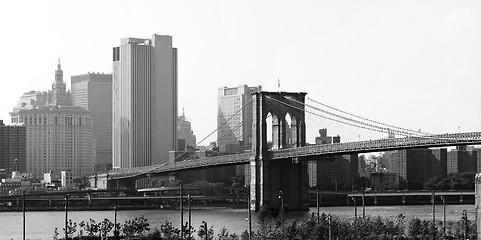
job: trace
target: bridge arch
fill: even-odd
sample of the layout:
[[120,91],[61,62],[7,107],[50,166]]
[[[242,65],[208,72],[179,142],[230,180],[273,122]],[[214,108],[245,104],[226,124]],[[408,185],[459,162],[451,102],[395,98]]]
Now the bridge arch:
[[254,99],[253,108],[253,120],[252,135],[254,140],[252,148],[252,156],[250,162],[250,174],[251,208],[259,210],[261,206],[270,206],[277,209],[280,207],[279,190],[289,194],[284,195],[284,202],[288,204],[291,209],[304,209],[308,208],[307,199],[308,182],[307,169],[307,163],[304,161],[294,161],[291,159],[286,159],[275,161],[268,161],[268,156],[269,146],[267,132],[269,131],[267,121],[268,116],[272,116],[272,149],[279,149],[295,147],[301,147],[306,145],[306,137],[304,103],[306,93],[276,92],[257,92],[252,94]]

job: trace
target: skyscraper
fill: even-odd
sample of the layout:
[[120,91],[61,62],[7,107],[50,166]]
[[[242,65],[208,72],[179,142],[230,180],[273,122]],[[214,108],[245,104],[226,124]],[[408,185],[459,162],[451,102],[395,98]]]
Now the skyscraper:
[[176,134],[177,108],[177,49],[172,47],[172,36],[154,35],[150,39],[126,38],[121,40],[121,46],[113,48],[113,169],[119,169],[165,163],[169,158],[169,151],[176,151],[177,138]]
[[[36,176],[43,176],[43,173],[53,171],[58,173],[63,170],[71,169],[75,177],[85,176],[93,173],[93,165],[95,157],[95,142],[93,136],[92,117],[90,112],[80,107],[75,107],[71,106],[70,92],[66,90],[66,85],[63,79],[63,72],[59,63],[55,72],[55,81],[52,85],[52,89],[48,91],[45,105],[39,105],[42,94],[34,91],[24,94],[19,101],[20,107],[14,107],[14,111],[10,113],[12,124],[24,124],[26,127],[26,165],[27,172],[32,173]],[[24,100],[29,98],[27,95],[34,97],[35,103],[23,104]]]
[[112,74],[94,73],[88,73],[71,77],[71,92],[73,105],[86,109],[92,114],[93,122],[93,130],[94,138],[96,141],[96,160],[94,164],[95,171],[105,171],[111,169],[112,165]]
[[217,125],[218,129],[217,134],[218,144],[220,152],[235,153],[251,149],[252,141],[252,103],[248,104],[252,98],[251,93],[261,91],[261,86],[249,87],[246,85],[241,85],[237,87],[226,87],[218,88],[218,104]]
[[4,169],[8,173],[15,171],[26,172],[26,128],[24,124],[14,124],[6,127],[0,119],[0,169]]
[[27,142],[27,159],[26,164],[27,172],[34,174],[34,176],[44,176],[42,174],[50,171],[59,172],[67,169],[71,169],[75,177],[85,176],[93,173],[93,161],[95,158],[95,145],[93,137],[92,118],[89,112],[83,108],[70,106],[44,106],[34,109],[24,109],[10,113],[13,121],[25,124],[26,128]]

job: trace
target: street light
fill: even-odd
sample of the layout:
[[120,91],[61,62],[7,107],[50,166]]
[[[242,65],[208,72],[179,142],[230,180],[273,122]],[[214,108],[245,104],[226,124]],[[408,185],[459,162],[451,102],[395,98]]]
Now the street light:
[[207,222],[206,221],[202,221],[203,226],[204,224],[205,232],[205,240],[208,240],[208,233]]
[[183,199],[182,192],[183,186],[181,182],[179,184],[179,189],[180,205],[180,239],[182,240],[183,238]]
[[279,190],[279,197],[281,200],[281,217],[282,223],[283,233],[284,231],[284,202],[283,191],[281,190]]
[[354,208],[355,220],[357,219],[357,205],[356,198],[355,197],[351,197],[352,201],[353,199],[354,204]]
[[67,233],[68,225],[68,199],[69,195],[67,194],[66,194],[65,199],[65,239],[68,239],[68,231]]
[[189,240],[191,237],[191,197],[189,193],[188,198],[188,224],[189,230],[188,228]]
[[445,200],[444,196],[439,197],[441,198],[443,205],[443,239],[445,239],[446,231],[446,209]]
[[362,194],[362,212],[363,212],[362,214],[362,218],[365,219],[365,189],[363,189]]
[[248,199],[248,218],[249,224],[248,222],[249,236],[249,240],[251,240],[252,230],[252,223],[251,206],[251,196],[250,185],[247,185]]
[[22,193],[22,197],[23,201],[22,205],[23,213],[23,240],[25,240],[26,231],[25,230],[26,223],[25,220],[25,213],[26,209],[25,202],[26,204],[25,195],[25,190],[23,190]]
[[[433,223],[433,227],[435,230],[435,193],[436,192],[432,191],[432,209]],[[436,231],[433,231],[433,239],[437,238],[436,237]]]
[[320,221],[320,205],[319,201],[320,199],[320,195],[318,187],[316,187],[317,192],[316,193],[317,199],[316,197],[317,213],[317,223],[321,222]]

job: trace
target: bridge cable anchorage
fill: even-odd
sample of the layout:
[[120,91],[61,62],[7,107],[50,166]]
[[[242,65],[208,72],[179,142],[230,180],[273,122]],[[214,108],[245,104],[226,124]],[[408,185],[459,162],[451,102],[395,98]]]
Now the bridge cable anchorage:
[[[366,121],[385,126],[389,128],[393,128],[403,130],[401,131],[411,132],[419,134],[428,135],[434,135],[434,134],[418,131],[417,131],[410,129],[400,127],[384,123],[373,120],[357,115],[344,111],[339,109],[320,102],[312,99],[308,97],[308,101],[309,100],[315,103],[330,109],[346,114],[350,116],[358,118]],[[296,99],[291,99],[294,100]]]

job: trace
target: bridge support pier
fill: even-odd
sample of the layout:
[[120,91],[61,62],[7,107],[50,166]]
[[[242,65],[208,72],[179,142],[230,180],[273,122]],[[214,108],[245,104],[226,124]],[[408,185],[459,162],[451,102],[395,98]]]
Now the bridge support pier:
[[267,161],[251,161],[251,187],[250,185],[251,197],[250,203],[251,205],[251,209],[258,211],[265,207],[271,207],[274,209],[281,209],[281,200],[279,194],[280,190],[283,192],[284,204],[284,208],[291,210],[306,210],[309,208],[308,203],[308,184],[307,161],[293,161],[290,159],[281,159],[283,160]]

